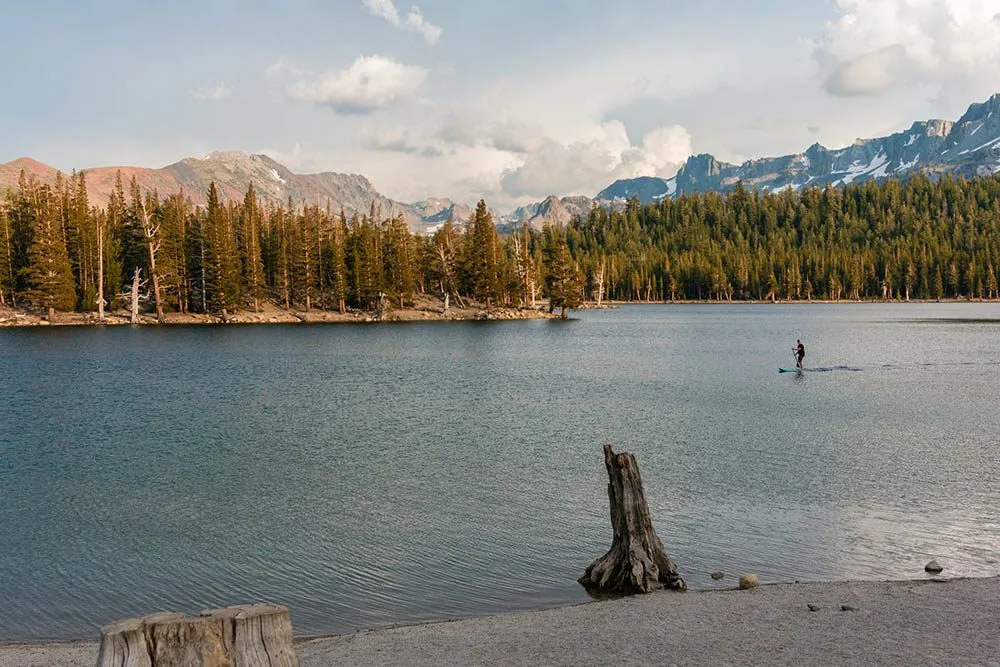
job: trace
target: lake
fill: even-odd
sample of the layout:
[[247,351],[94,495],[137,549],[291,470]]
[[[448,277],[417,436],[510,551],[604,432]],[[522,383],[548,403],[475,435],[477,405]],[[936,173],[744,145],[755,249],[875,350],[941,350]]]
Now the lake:
[[[576,313],[571,321],[197,327],[0,329],[0,640],[98,637],[101,623],[163,609],[191,613],[210,607],[264,601],[289,605],[297,634],[326,634],[412,621],[477,616],[588,600],[576,580],[612,541],[602,444],[636,454],[655,528],[692,590],[733,585],[741,572],[754,572],[764,581],[920,578],[927,561],[937,558],[948,576],[993,576],[1000,572],[1000,409],[1000,305],[994,304],[642,305]],[[786,373],[797,337],[806,344],[805,374]]]

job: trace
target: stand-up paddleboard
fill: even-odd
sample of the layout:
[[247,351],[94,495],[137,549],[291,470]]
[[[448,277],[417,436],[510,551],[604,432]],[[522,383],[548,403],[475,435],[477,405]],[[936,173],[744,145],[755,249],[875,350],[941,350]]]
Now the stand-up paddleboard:
[[796,369],[778,368],[778,372],[781,373],[796,373],[801,372],[805,369]]

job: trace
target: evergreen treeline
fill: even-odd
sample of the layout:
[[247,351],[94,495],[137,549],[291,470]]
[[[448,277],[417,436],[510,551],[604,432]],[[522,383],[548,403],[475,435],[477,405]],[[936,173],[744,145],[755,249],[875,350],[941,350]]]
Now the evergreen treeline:
[[903,182],[892,180],[835,188],[811,188],[798,193],[760,194],[738,186],[732,193],[687,195],[642,207],[633,201],[622,210],[594,209],[586,219],[571,225],[567,233],[570,250],[586,273],[592,294],[602,289],[606,297],[617,300],[732,299],[822,299],[997,298],[997,268],[1000,263],[1000,176],[968,180],[945,177],[936,183],[921,175]]
[[22,173],[17,188],[9,190],[0,205],[0,304],[56,311],[96,311],[104,303],[110,308],[127,307],[134,283],[162,322],[165,311],[225,314],[240,310],[259,310],[266,299],[288,308],[339,310],[380,310],[412,304],[417,294],[447,295],[462,304],[468,299],[488,307],[533,304],[541,292],[543,271],[554,308],[576,306],[582,291],[582,278],[568,254],[564,235],[552,232],[501,238],[483,201],[462,231],[449,220],[431,237],[411,235],[401,215],[383,218],[375,208],[361,216],[314,205],[263,205],[250,185],[242,202],[223,202],[214,182],[208,190],[206,206],[196,206],[181,192],[161,199],[156,192],[142,193],[134,178],[126,190],[119,176],[106,208],[90,207],[83,172],[47,185]]
[[132,283],[140,285],[149,307],[162,320],[164,311],[227,314],[239,309],[258,310],[266,299],[288,308],[337,310],[403,307],[425,293],[489,306],[533,305],[537,296],[548,296],[553,308],[575,308],[583,298],[629,300],[997,298],[996,268],[1000,258],[1000,177],[931,181],[925,177],[775,194],[752,192],[740,186],[730,194],[687,195],[644,206],[634,201],[619,209],[598,208],[572,225],[500,236],[483,201],[463,229],[449,221],[431,236],[413,236],[400,216],[383,217],[375,208],[361,216],[314,205],[264,205],[250,185],[242,202],[222,201],[214,183],[209,187],[206,206],[195,206],[183,192],[160,198],[156,192],[143,194],[133,178],[126,189],[119,177],[106,207],[90,206],[83,173],[59,178],[51,187],[24,174],[0,202],[0,305],[67,311],[96,311],[101,298],[109,308],[125,307]]

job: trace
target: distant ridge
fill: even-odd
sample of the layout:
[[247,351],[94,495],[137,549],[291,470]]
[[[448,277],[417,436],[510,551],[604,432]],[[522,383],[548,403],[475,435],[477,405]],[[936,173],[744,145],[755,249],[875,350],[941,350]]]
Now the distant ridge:
[[[203,158],[188,158],[159,169],[136,167],[102,167],[84,170],[90,202],[101,207],[108,202],[120,172],[125,189],[133,176],[144,191],[156,191],[163,196],[183,191],[196,205],[204,205],[209,183],[215,182],[223,199],[242,200],[251,182],[262,200],[275,204],[292,201],[294,205],[311,204],[328,205],[336,212],[343,208],[347,214],[367,214],[373,206],[384,216],[401,214],[413,231],[425,231],[441,218],[443,209],[455,208],[455,204],[447,200],[430,200],[416,204],[406,204],[394,201],[379,193],[365,176],[327,172],[315,174],[297,174],[266,155],[219,150]],[[16,186],[22,170],[51,185],[56,181],[58,170],[29,158],[20,158],[5,164],[0,164],[0,191]],[[472,209],[458,207],[455,212],[464,215]],[[434,202],[440,203],[441,209],[435,208]]]
[[618,181],[597,195],[596,202],[607,205],[637,197],[644,203],[688,193],[733,190],[739,182],[748,188],[766,191],[799,190],[807,186],[836,186],[921,173],[936,177],[946,173],[967,176],[987,176],[1000,172],[1000,93],[985,102],[972,104],[958,121],[934,120],[914,122],[908,130],[883,137],[856,141],[848,147],[829,149],[819,144],[812,145],[802,153],[747,161],[740,165],[725,163],[708,154],[695,155],[688,159],[675,176],[669,179],[644,177]]
[[[644,204],[688,193],[732,191],[740,182],[747,188],[768,192],[797,191],[808,186],[842,185],[922,173],[938,179],[941,175],[986,176],[1000,172],[1000,93],[982,103],[973,103],[957,122],[937,119],[915,122],[906,130],[884,137],[862,140],[837,150],[814,144],[801,153],[751,160],[739,165],[725,163],[706,153],[690,157],[672,178],[642,177],[618,180],[591,198],[583,196],[549,197],[506,214],[491,210],[499,226],[510,229],[526,224],[539,229],[546,224],[566,224],[578,216],[586,216],[595,205],[615,206],[635,197]],[[203,158],[188,158],[159,169],[136,167],[101,167],[85,170],[91,203],[104,205],[113,189],[116,175],[120,170],[125,185],[134,176],[142,188],[168,195],[182,190],[197,204],[203,204],[209,183],[215,181],[223,198],[242,199],[251,181],[261,198],[270,203],[316,204],[363,215],[373,207],[384,215],[401,214],[413,231],[431,233],[449,219],[460,225],[472,215],[472,207],[446,198],[435,198],[407,204],[384,197],[363,175],[334,173],[297,174],[266,155],[219,150]],[[21,170],[52,185],[58,170],[25,156],[0,166],[0,191],[16,186]]]

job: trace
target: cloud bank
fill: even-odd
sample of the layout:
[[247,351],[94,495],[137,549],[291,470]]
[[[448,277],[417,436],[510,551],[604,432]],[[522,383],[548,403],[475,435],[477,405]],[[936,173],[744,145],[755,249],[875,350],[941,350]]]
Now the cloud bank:
[[293,83],[288,89],[289,95],[294,99],[311,102],[328,107],[340,114],[347,115],[368,114],[378,110],[394,106],[414,97],[428,75],[428,71],[422,67],[404,65],[390,58],[379,56],[358,57],[348,69],[319,76],[310,80]]
[[671,177],[693,152],[691,136],[685,128],[676,125],[656,129],[645,135],[640,145],[632,145],[621,121],[609,121],[595,128],[592,137],[565,145],[548,138],[540,138],[537,149],[525,155],[521,165],[505,172],[501,179],[502,191],[512,197],[542,197],[552,194],[581,194],[592,196],[615,180],[643,176]]
[[877,94],[894,87],[916,82],[946,86],[952,78],[991,78],[995,82],[1000,64],[1000,0],[837,0],[836,5],[840,18],[827,24],[816,51],[817,60],[828,70],[825,85],[827,92],[840,96]]

